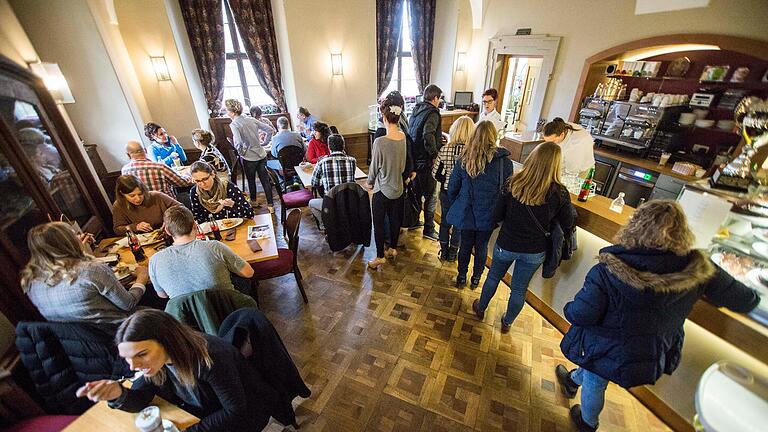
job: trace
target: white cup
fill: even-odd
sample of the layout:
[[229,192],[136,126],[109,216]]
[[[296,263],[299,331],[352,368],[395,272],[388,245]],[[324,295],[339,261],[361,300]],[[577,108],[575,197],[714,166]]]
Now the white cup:
[[642,130],[636,130],[633,135],[635,139],[641,139],[644,133]]
[[660,157],[659,164],[661,166],[667,165],[666,164],[671,156],[671,153],[663,152]]
[[149,406],[141,411],[136,417],[135,424],[139,431],[144,432],[163,432],[163,426],[159,407],[155,406]]

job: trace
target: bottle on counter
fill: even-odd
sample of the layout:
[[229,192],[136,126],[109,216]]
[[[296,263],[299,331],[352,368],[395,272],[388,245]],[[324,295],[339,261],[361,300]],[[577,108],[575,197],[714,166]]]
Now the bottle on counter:
[[625,205],[625,201],[624,198],[625,194],[624,192],[620,192],[617,197],[613,200],[609,208],[610,210],[615,212],[618,213],[622,213],[623,209]]
[[589,170],[587,175],[582,184],[577,200],[582,202],[586,202],[589,196],[592,186],[593,179],[594,173],[594,167],[589,169]]
[[215,219],[212,214],[209,214],[209,222],[210,228],[215,240],[220,241],[222,240],[222,238],[219,227]]
[[137,262],[143,261],[146,257],[145,253],[138,237],[129,227],[126,232],[127,237],[129,246],[134,257]]

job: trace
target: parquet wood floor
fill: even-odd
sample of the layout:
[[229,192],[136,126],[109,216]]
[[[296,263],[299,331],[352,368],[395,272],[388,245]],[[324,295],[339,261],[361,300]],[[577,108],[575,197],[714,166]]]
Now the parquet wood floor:
[[[456,274],[456,263],[441,263],[437,258],[438,243],[422,240],[420,230],[410,232],[397,260],[374,272],[366,269],[366,262],[375,256],[375,247],[351,249],[332,255],[309,214],[305,212],[301,229],[299,261],[310,303],[303,304],[292,275],[260,283],[261,306],[278,330],[312,392],[310,399],[294,401],[302,431],[493,431],[554,432],[575,430],[567,418],[570,401],[559,392],[554,373],[555,364],[565,361],[558,346],[562,335],[527,304],[508,335],[500,334],[500,319],[509,291],[501,286],[482,323],[471,312],[471,302],[479,296],[479,290],[457,290],[451,283]],[[612,384],[608,389],[606,407],[601,417],[601,430],[650,432],[670,430],[627,392]],[[293,430],[271,422],[268,431]]]

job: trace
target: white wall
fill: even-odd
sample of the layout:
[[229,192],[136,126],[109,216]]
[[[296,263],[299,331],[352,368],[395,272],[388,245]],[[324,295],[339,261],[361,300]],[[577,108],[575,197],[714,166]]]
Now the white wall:
[[562,37],[552,77],[543,106],[542,115],[548,119],[558,116],[567,117],[575,94],[584,60],[588,57],[602,50],[622,43],[653,36],[677,33],[715,33],[747,37],[768,41],[768,35],[764,30],[767,15],[765,0],[744,0],[736,2],[727,0],[712,0],[709,7],[662,13],[634,16],[635,0],[616,0],[608,2],[597,2],[590,0],[489,0],[481,29],[474,31],[470,53],[470,65],[467,86],[477,92],[483,90],[489,39],[497,35],[515,34],[516,29],[531,27],[533,34],[546,34]]
[[108,170],[117,170],[123,163],[125,142],[129,139],[140,139],[140,132],[136,129],[134,118],[94,20],[86,0],[61,0],[57,1],[35,0],[9,0],[13,9],[42,60],[58,63],[77,102],[66,107],[80,137],[88,143],[96,143]]
[[[192,129],[201,127],[181,60],[164,0],[114,0],[119,29],[142,93],[149,110],[149,118],[143,118],[142,124],[151,121],[161,124],[171,134],[177,137],[182,146],[189,148],[193,147],[191,136]],[[151,63],[150,56],[161,56],[165,57],[171,79],[170,81],[158,81]],[[197,70],[187,71],[191,75],[197,76]],[[151,24],[146,20],[151,16]],[[207,120],[203,127],[208,127]]]
[[[368,116],[367,106],[376,102],[375,1],[311,0],[272,0],[283,4],[287,26],[287,41],[290,48],[290,53],[280,52],[281,66],[286,56],[290,55],[296,98],[299,105],[307,108],[322,119],[337,126],[342,133],[358,133],[367,131]],[[331,76],[331,54],[341,52],[343,59],[343,76]],[[292,79],[284,74],[284,81]]]
[[458,18],[459,11],[458,4],[459,0],[443,0],[436,3],[435,24],[435,32],[433,40],[432,62],[430,74],[430,81],[441,88],[446,99],[452,101],[454,96],[453,79],[455,64],[457,40]]
[[38,60],[37,54],[7,0],[0,0],[0,54],[19,64],[24,67],[30,62],[34,62]]
[[291,44],[289,36],[287,19],[284,1],[280,0],[272,0],[273,16],[279,55],[284,92],[288,112],[294,117],[292,124],[296,124],[295,119],[295,115],[298,111],[299,105],[294,78],[294,70],[291,54]]

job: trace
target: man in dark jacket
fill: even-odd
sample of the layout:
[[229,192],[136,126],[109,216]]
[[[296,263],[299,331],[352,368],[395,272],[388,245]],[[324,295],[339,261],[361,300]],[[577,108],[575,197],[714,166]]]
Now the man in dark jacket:
[[[671,374],[680,363],[684,337],[683,325],[695,302],[703,296],[716,305],[745,313],[755,308],[760,300],[756,292],[737,281],[716,266],[700,251],[691,249],[693,237],[684,220],[682,210],[674,201],[658,200],[647,203],[636,210],[631,221],[616,236],[617,245],[601,249],[598,263],[588,273],[583,287],[565,307],[565,316],[572,325],[560,344],[564,355],[580,367],[570,372],[562,365],[557,365],[556,374],[566,396],[573,398],[582,385],[581,404],[571,408],[571,417],[581,431],[595,431],[598,426],[598,417],[603,407],[605,390],[609,380],[625,388],[655,383],[663,374]],[[662,226],[664,221],[677,220],[675,225]]]
[[435,231],[434,216],[437,201],[436,188],[436,181],[432,174],[434,160],[442,144],[441,117],[438,107],[442,96],[442,90],[434,84],[429,84],[424,90],[423,97],[424,101],[417,104],[414,108],[410,117],[408,134],[413,140],[412,154],[414,159],[416,177],[414,183],[419,201],[424,200],[424,220],[423,237],[438,242],[438,236]]

